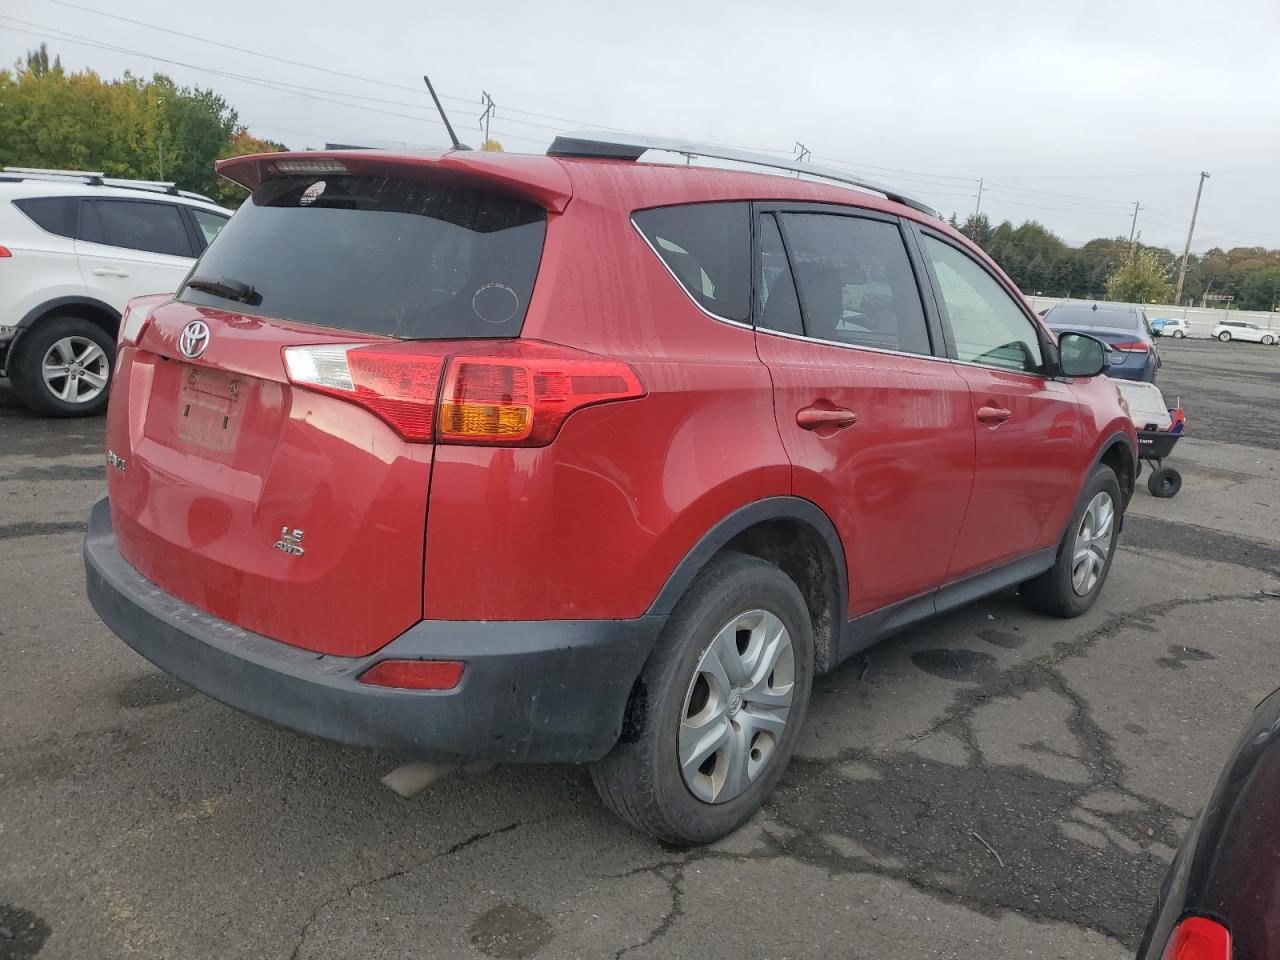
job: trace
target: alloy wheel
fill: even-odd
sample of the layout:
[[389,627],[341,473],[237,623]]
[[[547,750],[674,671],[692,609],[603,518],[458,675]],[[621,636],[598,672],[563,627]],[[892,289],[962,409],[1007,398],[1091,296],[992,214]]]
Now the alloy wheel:
[[699,658],[685,698],[678,731],[678,756],[684,782],[693,795],[707,803],[725,803],[743,794],[768,766],[779,746],[790,714],[795,681],[795,656],[789,631],[777,615],[755,608],[735,616],[721,628]]
[[1075,540],[1071,572],[1073,591],[1080,596],[1087,596],[1097,585],[1104,571],[1109,556],[1114,530],[1114,504],[1110,495],[1104,491],[1095,495],[1084,512]]
[[71,335],[54,342],[46,352],[41,365],[41,370],[46,387],[57,399],[74,404],[88,403],[98,397],[107,386],[110,372],[110,362],[104,349],[87,336]]

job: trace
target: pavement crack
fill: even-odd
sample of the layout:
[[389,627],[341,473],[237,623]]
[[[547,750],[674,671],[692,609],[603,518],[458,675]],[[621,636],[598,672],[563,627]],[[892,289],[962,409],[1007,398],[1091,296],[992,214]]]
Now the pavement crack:
[[1123,614],[1114,614],[1098,626],[1076,638],[1056,642],[1048,653],[1017,665],[957,692],[953,701],[940,719],[920,733],[908,737],[908,741],[917,741],[968,718],[980,707],[991,700],[1011,696],[1038,686],[1036,679],[1040,672],[1087,653],[1099,643],[1112,637],[1128,627],[1143,624],[1183,608],[1233,601],[1269,602],[1280,597],[1267,591],[1252,591],[1247,593],[1215,594],[1203,597],[1181,598],[1154,603]]
[[299,931],[298,938],[289,956],[290,960],[297,960],[322,911],[344,898],[349,898],[358,890],[366,889],[405,876],[421,867],[450,857],[474,845],[495,837],[538,822],[544,818],[517,821],[494,829],[473,834],[434,854],[378,876],[355,882],[347,886],[344,892],[331,896],[315,906]]
[[671,906],[658,922],[640,942],[621,948],[614,953],[614,960],[618,960],[625,955],[639,949],[649,946],[665,937],[683,914],[683,892],[684,872],[687,864],[703,858],[696,856],[688,860],[676,861],[662,865],[656,865],[640,872],[648,872],[663,879],[667,884],[671,898]]

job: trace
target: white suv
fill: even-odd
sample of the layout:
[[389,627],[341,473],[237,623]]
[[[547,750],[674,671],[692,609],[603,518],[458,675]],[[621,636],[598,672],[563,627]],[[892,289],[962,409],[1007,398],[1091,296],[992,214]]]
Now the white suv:
[[1234,340],[1257,342],[1267,345],[1271,345],[1280,342],[1280,331],[1275,331],[1263,328],[1253,323],[1241,321],[1224,321],[1215,326],[1212,333],[1213,337],[1223,342]]
[[138,295],[173,292],[201,253],[233,213],[200,195],[177,190],[172,184],[110,179],[99,173],[6,168],[0,175],[0,370],[8,376],[18,397],[34,411],[53,416],[82,416],[100,413],[106,405],[119,323],[127,301]]

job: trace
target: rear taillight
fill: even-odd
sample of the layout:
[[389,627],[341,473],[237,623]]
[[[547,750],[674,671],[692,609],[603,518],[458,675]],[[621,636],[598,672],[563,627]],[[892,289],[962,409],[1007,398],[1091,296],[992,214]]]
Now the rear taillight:
[[565,419],[573,412],[589,405],[644,396],[638,374],[627,364],[574,350],[521,340],[511,346],[486,351],[484,355],[445,355],[418,341],[392,344],[287,347],[283,354],[290,379],[294,384],[354,402],[374,412],[410,441],[511,446],[542,446],[554,439]]
[[12,254],[10,250],[6,247],[0,245],[0,259],[7,258],[11,258]]
[[137,305],[131,302],[127,305],[119,327],[118,342],[133,345],[137,343],[151,315],[151,307]]
[[1127,342],[1115,343],[1111,345],[1113,349],[1124,352],[1140,353],[1144,353],[1148,352],[1148,344],[1142,341],[1131,341]]
[[1162,955],[1162,960],[1231,960],[1232,952],[1230,933],[1224,926],[1210,919],[1201,917],[1188,917],[1178,925]]

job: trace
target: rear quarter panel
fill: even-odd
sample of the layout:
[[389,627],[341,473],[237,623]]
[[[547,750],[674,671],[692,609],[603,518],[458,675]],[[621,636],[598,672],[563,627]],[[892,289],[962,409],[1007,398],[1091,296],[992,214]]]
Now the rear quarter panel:
[[753,330],[713,320],[694,305],[631,225],[629,205],[576,194],[565,215],[550,217],[546,247],[523,336],[564,344],[626,361],[637,370],[647,391],[646,397],[582,409],[568,419],[555,441],[545,448],[512,449],[438,445],[428,512],[424,611],[432,619],[620,619],[643,615],[683,557],[711,527],[744,504],[790,492],[791,472],[775,425],[770,375],[756,355]]

